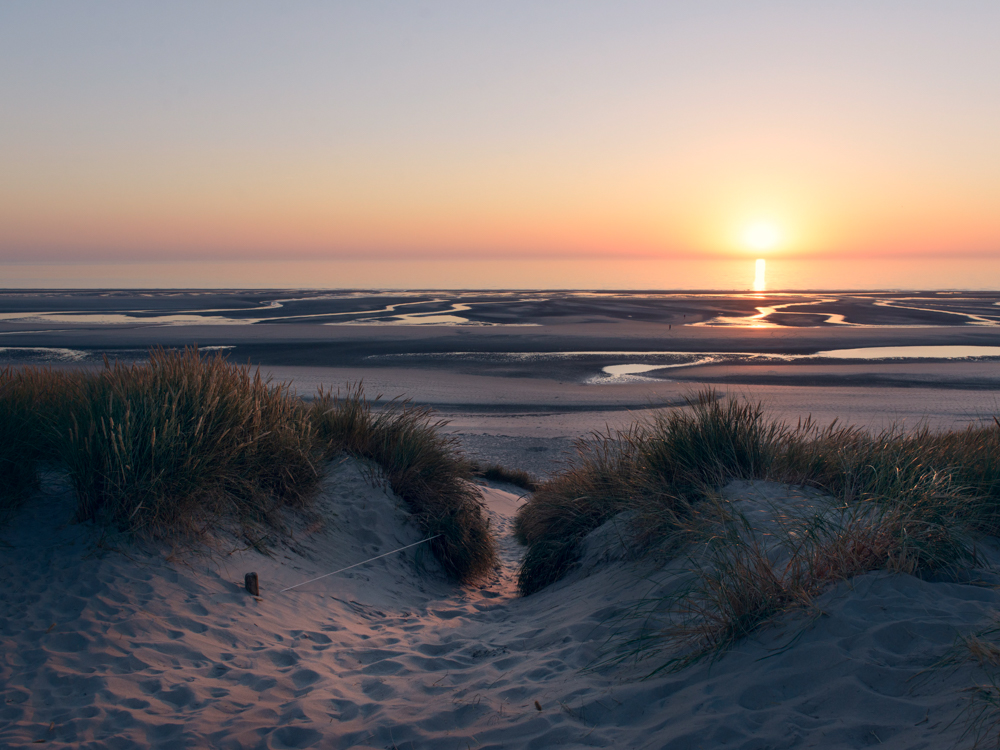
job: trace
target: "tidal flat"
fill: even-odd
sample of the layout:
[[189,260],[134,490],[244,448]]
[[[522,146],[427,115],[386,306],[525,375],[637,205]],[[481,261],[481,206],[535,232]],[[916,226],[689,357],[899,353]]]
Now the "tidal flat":
[[[438,410],[476,453],[494,449],[510,460],[515,443],[525,443],[521,458],[539,472],[552,468],[539,456],[558,455],[575,439],[604,426],[623,426],[648,409],[678,405],[700,388],[710,386],[762,400],[775,416],[794,421],[809,415],[821,423],[837,421],[878,428],[894,423],[949,428],[989,420],[996,411],[1000,372],[1000,292],[745,293],[692,292],[273,290],[41,290],[0,292],[0,365],[37,364],[68,368],[101,366],[103,360],[144,361],[150,348],[197,345],[204,350],[225,352],[233,363],[251,363],[277,380],[290,381],[302,396],[363,381],[370,396],[403,397]],[[554,439],[560,450],[540,450],[534,438]]]

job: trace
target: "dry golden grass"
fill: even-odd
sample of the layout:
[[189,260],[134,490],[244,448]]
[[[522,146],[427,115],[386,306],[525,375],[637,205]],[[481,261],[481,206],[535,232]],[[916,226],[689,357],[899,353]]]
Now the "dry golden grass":
[[962,691],[966,699],[966,704],[958,720],[965,724],[963,739],[971,740],[971,748],[1000,746],[1000,647],[995,643],[1000,633],[1000,623],[994,621],[989,627],[958,638],[954,647],[923,676],[943,669],[954,670],[971,664],[980,674],[979,681]]
[[64,459],[78,493],[80,518],[105,520],[133,533],[157,535],[204,524],[208,519],[226,517],[244,524],[268,523],[278,507],[303,505],[318,483],[320,454],[309,415],[285,384],[271,384],[248,366],[232,366],[220,355],[204,356],[193,348],[182,352],[152,351],[147,365],[108,364],[102,371],[78,381],[62,446]]
[[4,516],[23,502],[37,486],[40,468],[47,463],[54,463],[58,450],[58,428],[63,424],[72,405],[72,394],[80,377],[41,369],[23,370],[7,368],[0,370],[0,517]]
[[577,559],[579,542],[587,533],[618,513],[632,506],[634,499],[640,496],[642,486],[635,481],[638,476],[634,459],[622,446],[622,441],[613,436],[600,435],[591,441],[579,444],[577,461],[565,471],[537,487],[533,495],[515,518],[514,533],[517,539],[528,547],[519,572],[518,585],[521,593],[530,594],[559,579]]
[[[911,574],[977,563],[970,534],[1000,532],[1000,424],[945,433],[888,431],[872,434],[853,428],[818,429],[808,421],[792,427],[768,420],[759,405],[719,400],[713,392],[704,392],[683,412],[669,412],[624,431],[597,435],[581,446],[579,459],[566,471],[541,485],[521,510],[515,523],[520,540],[529,546],[518,578],[522,593],[532,593],[560,578],[577,561],[580,540],[590,531],[621,512],[632,511],[640,520],[634,546],[674,554],[682,548],[699,551],[693,560],[694,584],[679,595],[641,603],[634,614],[649,626],[623,650],[629,658],[672,652],[664,668],[678,668],[698,658],[717,654],[782,612],[807,605],[829,584],[876,570]],[[759,535],[728,504],[717,502],[716,489],[736,478],[768,480],[814,486],[828,496],[827,511],[799,528]]]
[[469,465],[473,476],[492,481],[506,483],[531,492],[537,489],[539,482],[532,474],[525,470],[513,468],[495,463],[483,465],[473,461]]
[[[909,434],[895,429],[872,435],[856,428],[817,429],[809,421],[790,427],[767,419],[760,405],[720,398],[708,390],[691,401],[689,410],[666,412],[626,430],[596,435],[579,446],[579,456],[572,466],[539,487],[515,520],[519,539],[529,547],[521,575],[524,594],[558,578],[575,562],[578,543],[588,532],[625,509],[640,513],[647,532],[646,544],[682,531],[693,522],[704,499],[732,479],[764,479],[808,485],[825,491],[845,505],[881,508],[878,529],[894,528],[892,553],[877,549],[886,542],[865,526],[874,516],[858,516],[852,527],[854,545],[838,565],[848,567],[847,558],[863,557],[862,548],[895,569],[917,569],[931,560],[949,557],[958,526],[994,534],[1000,531],[1000,425],[936,434],[923,429]],[[556,568],[543,551],[557,546],[562,550]]]
[[876,570],[912,574],[975,562],[974,550],[958,524],[944,524],[928,519],[923,509],[871,504],[858,507],[844,507],[800,525],[792,523],[762,535],[730,508],[721,509],[713,534],[704,544],[709,552],[696,563],[697,582],[690,590],[668,602],[655,603],[665,619],[655,639],[646,639],[645,648],[653,655],[669,648],[677,653],[665,666],[674,669],[706,656],[717,655],[776,616],[809,605],[828,585]]
[[377,403],[365,398],[362,386],[347,389],[343,396],[323,392],[311,406],[310,416],[328,453],[344,451],[377,463],[393,491],[408,504],[415,521],[427,535],[437,537],[429,544],[449,574],[462,581],[472,581],[492,571],[498,563],[495,542],[489,531],[479,492],[472,483],[469,465],[459,451],[456,442],[441,431],[445,423],[434,419],[429,409],[395,401],[376,408]]
[[135,535],[153,537],[204,532],[223,522],[246,526],[279,525],[277,510],[306,505],[317,486],[324,459],[343,450],[376,463],[393,489],[408,504],[419,527],[436,538],[430,545],[448,572],[463,582],[484,574],[496,564],[495,549],[466,462],[427,411],[399,403],[376,411],[358,387],[341,399],[326,393],[309,405],[290,392],[288,385],[266,381],[252,367],[231,365],[220,355],[205,356],[193,348],[182,351],[153,350],[147,364],[127,366],[108,362],[101,371],[65,375],[42,369],[0,371],[0,511],[30,497],[42,461],[66,467],[78,494],[78,517],[114,526]]
[[690,410],[662,412],[646,423],[636,423],[630,429],[597,434],[578,445],[578,457],[568,469],[540,486],[516,517],[515,532],[528,549],[519,574],[519,589],[527,595],[560,578],[578,558],[579,543],[586,534],[620,512],[632,509],[642,515],[642,526],[647,529],[646,544],[682,533],[692,521],[691,511],[711,487],[722,484],[730,478],[753,478],[765,473],[773,464],[787,433],[782,426],[767,422],[759,405],[719,399],[713,391],[705,391],[690,402]]

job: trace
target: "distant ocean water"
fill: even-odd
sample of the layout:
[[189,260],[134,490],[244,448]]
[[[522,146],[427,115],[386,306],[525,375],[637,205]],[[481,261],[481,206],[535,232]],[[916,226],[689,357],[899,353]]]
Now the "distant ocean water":
[[[670,259],[600,258],[566,259],[370,260],[348,259],[312,260],[25,264],[0,262],[0,288],[320,288],[393,289],[536,289],[753,290],[757,274],[755,257],[736,259]],[[865,289],[898,290],[1000,290],[1000,257],[838,259],[785,259],[767,258],[763,289],[861,290]]]

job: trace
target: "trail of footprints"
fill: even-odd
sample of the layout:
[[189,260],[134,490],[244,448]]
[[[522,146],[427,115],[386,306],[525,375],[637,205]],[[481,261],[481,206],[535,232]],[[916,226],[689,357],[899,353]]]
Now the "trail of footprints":
[[[320,533],[295,539],[304,556],[221,556],[178,560],[108,551],[82,526],[67,524],[54,530],[50,518],[66,517],[72,500],[56,492],[4,534],[4,570],[13,585],[0,592],[0,747],[27,747],[42,739],[51,747],[388,748],[531,748],[557,745],[678,749],[707,746],[744,747],[860,747],[875,737],[891,747],[942,747],[942,716],[955,716],[968,674],[957,672],[922,689],[911,680],[954,643],[955,635],[983,625],[999,602],[995,589],[930,582],[907,577],[858,580],[865,592],[842,587],[817,604],[827,613],[817,621],[798,621],[804,633],[789,650],[780,630],[745,645],[718,663],[643,682],[640,671],[587,671],[601,658],[616,620],[649,586],[624,565],[610,565],[531,597],[514,597],[514,575],[520,551],[508,532],[517,496],[491,490],[491,524],[501,539],[503,566],[482,588],[460,589],[448,584],[428,560],[399,555],[281,596],[276,589],[418,538],[392,500],[372,487],[359,467],[348,464],[334,472],[336,520]],[[262,574],[261,599],[242,591],[242,575],[251,564]]]

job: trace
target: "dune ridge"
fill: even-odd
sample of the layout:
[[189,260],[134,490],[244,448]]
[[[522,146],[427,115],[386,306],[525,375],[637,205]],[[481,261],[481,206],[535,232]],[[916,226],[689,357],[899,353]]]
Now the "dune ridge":
[[[550,747],[683,748],[948,747],[971,742],[962,713],[969,705],[966,689],[984,678],[977,665],[934,666],[954,652],[959,636],[991,626],[1000,598],[989,572],[978,581],[934,580],[899,574],[869,574],[827,590],[811,610],[792,615],[713,661],[647,679],[650,661],[593,669],[637,623],[628,616],[637,601],[670,589],[691,573],[682,558],[663,568],[614,556],[584,555],[586,565],[537,595],[516,597],[514,576],[521,549],[509,534],[520,496],[497,485],[482,490],[503,565],[479,587],[459,587],[447,578],[432,555],[411,550],[283,594],[278,589],[421,539],[399,499],[372,484],[372,466],[346,458],[325,475],[317,502],[318,516],[298,516],[287,540],[265,555],[246,544],[200,553],[136,546],[87,524],[68,524],[74,502],[69,487],[57,477],[47,476],[41,501],[26,505],[0,534],[0,554],[10,585],[2,591],[0,743],[7,747],[144,747],[527,748]],[[750,484],[728,494],[734,504],[746,502],[750,517],[802,498],[779,485]],[[261,575],[260,599],[242,590],[242,576],[251,569]],[[983,548],[990,561],[1000,558],[992,548]]]

